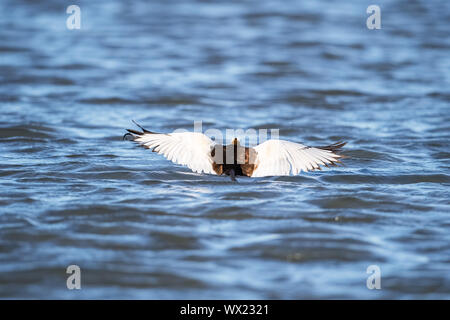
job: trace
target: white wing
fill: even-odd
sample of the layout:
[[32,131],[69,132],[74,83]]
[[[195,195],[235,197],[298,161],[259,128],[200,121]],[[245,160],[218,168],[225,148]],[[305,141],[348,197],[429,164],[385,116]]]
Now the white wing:
[[215,174],[212,166],[213,160],[211,156],[211,152],[215,144],[211,139],[202,133],[196,132],[171,133],[167,134],[153,133],[145,130],[143,133],[132,130],[128,130],[133,137],[133,140],[143,146],[163,155],[169,160],[175,163],[188,166],[193,172]]
[[306,172],[318,169],[320,170],[320,165],[335,165],[335,164],[341,156],[333,152],[343,146],[346,143],[337,144],[322,148],[308,147],[304,145],[283,140],[269,140],[253,148],[258,152],[255,161],[256,168],[253,172],[252,177],[274,176],[287,175],[291,174],[296,175],[302,171]]

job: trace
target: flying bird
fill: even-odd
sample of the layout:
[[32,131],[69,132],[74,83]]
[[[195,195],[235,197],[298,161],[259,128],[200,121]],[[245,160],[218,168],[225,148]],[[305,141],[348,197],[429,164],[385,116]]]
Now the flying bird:
[[260,177],[269,176],[280,176],[297,175],[302,171],[306,172],[317,170],[321,170],[321,166],[336,166],[344,156],[337,154],[347,142],[338,142],[327,146],[317,147],[311,147],[298,143],[283,140],[273,139],[268,140],[254,147],[241,146],[237,138],[234,138],[230,145],[218,144],[201,132],[188,132],[158,133],[147,130],[133,121],[143,132],[127,129],[128,133],[124,134],[123,139],[128,138],[146,148],[163,155],[174,163],[186,166],[194,172],[221,175],[229,175],[234,182],[236,176]]

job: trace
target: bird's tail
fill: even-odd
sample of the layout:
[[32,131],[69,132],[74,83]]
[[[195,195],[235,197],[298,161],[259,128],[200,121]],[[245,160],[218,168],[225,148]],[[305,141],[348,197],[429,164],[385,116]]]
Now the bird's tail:
[[230,175],[231,181],[235,182],[236,180],[235,170],[232,168],[230,171]]

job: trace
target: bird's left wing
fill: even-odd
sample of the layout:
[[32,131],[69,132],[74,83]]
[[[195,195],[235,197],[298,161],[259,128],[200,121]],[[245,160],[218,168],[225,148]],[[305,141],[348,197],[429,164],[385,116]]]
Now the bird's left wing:
[[215,144],[209,137],[199,132],[176,132],[167,134],[155,133],[142,128],[144,132],[139,132],[134,130],[128,129],[129,133],[125,135],[131,136],[132,140],[149,149],[153,149],[152,151],[163,155],[169,160],[175,163],[187,166],[194,172],[203,173],[216,174],[212,167],[213,161],[211,154]]
[[343,156],[337,154],[338,150],[346,144],[344,143],[337,143],[332,145],[321,147],[309,147],[302,144],[292,142],[283,140],[269,140],[253,148],[256,152],[255,167],[256,167],[251,176],[256,177],[288,175],[292,174],[296,175],[303,171],[305,172],[320,169],[320,165],[328,166],[329,165],[335,165]]

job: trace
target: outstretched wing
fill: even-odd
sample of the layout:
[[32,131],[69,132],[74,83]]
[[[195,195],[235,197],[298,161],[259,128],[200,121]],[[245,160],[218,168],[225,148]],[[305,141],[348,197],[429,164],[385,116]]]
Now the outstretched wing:
[[146,148],[163,155],[169,160],[175,163],[188,166],[193,172],[215,174],[212,166],[213,162],[211,152],[215,144],[211,139],[202,133],[196,132],[171,133],[167,134],[156,133],[146,130],[139,126],[144,132],[127,129],[128,133],[123,137],[129,136],[134,141]]
[[321,147],[309,147],[304,145],[283,140],[269,140],[253,148],[257,153],[255,162],[256,168],[253,172],[252,177],[274,176],[287,175],[291,174],[296,175],[302,171],[306,172],[317,169],[321,170],[320,166],[336,165],[343,156],[336,154],[346,143],[337,143],[329,146]]

